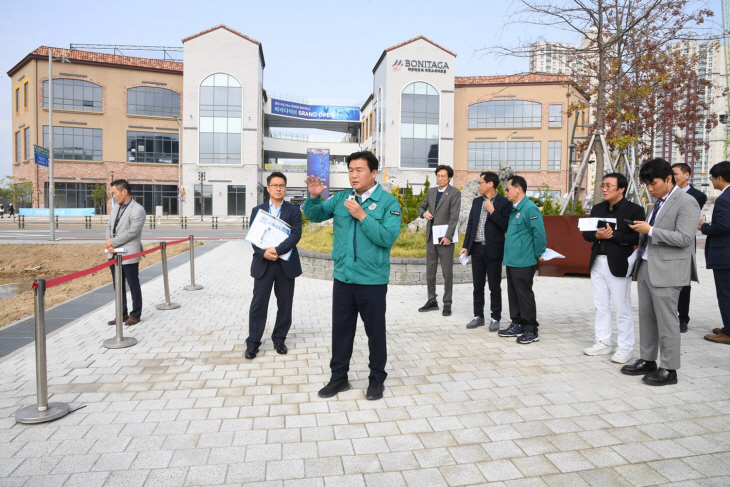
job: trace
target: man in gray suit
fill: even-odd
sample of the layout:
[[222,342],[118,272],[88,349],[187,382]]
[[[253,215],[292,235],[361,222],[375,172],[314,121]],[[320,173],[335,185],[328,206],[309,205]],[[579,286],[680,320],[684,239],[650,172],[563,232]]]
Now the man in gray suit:
[[[435,170],[438,187],[430,188],[427,193],[419,208],[419,216],[428,220],[426,235],[427,286],[428,302],[418,311],[425,312],[439,309],[436,291],[436,276],[439,259],[441,263],[444,280],[443,316],[451,316],[453,280],[454,236],[458,237],[458,222],[460,210],[461,193],[449,184],[454,173],[452,167],[445,165],[439,165]],[[432,229],[434,225],[438,226],[442,225],[447,226],[445,235],[437,244],[433,244],[433,234]]]
[[[131,190],[129,183],[122,178],[111,182],[112,196],[116,204],[113,208],[107,224],[105,245],[110,257],[114,258],[115,248],[124,248],[126,255],[142,252],[142,245],[141,236],[146,217],[146,213],[143,207],[132,199],[130,194]],[[139,267],[140,257],[123,261],[122,297],[123,301],[123,318],[128,327],[140,322],[142,307],[142,299],[141,286],[139,280]],[[133,309],[128,313],[125,281],[129,286],[132,297]],[[108,325],[116,325],[116,319],[108,321]],[[115,279],[114,267],[110,268]]]
[[[659,386],[678,383],[676,370],[680,367],[680,349],[681,339],[677,306],[682,287],[689,285],[691,280],[698,282],[694,248],[695,234],[700,215],[700,209],[693,197],[684,192],[675,185],[672,167],[665,159],[657,158],[645,162],[640,169],[640,179],[656,201],[647,221],[635,223],[629,227],[641,234],[634,272],[638,285],[640,334],[640,359],[633,364],[624,366],[620,372],[629,375],[644,375],[643,382],[649,385]],[[657,367],[657,355],[661,353],[661,367]]]

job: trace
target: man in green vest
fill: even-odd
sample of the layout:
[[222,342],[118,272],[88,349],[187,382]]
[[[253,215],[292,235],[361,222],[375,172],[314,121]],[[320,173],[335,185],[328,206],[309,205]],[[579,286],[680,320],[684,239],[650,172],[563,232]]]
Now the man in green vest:
[[318,394],[326,399],[351,388],[348,379],[349,366],[352,355],[358,315],[362,318],[368,339],[370,373],[366,399],[375,400],[383,397],[387,358],[385,320],[387,286],[390,274],[390,251],[400,231],[401,217],[398,200],[374,181],[380,164],[370,151],[355,152],[346,158],[352,190],[341,191],[324,202],[319,197],[326,188],[318,177],[310,176],[306,179],[309,195],[303,206],[304,213],[310,221],[319,222],[333,218],[334,240],[332,254],[334,269],[332,320],[332,341],[331,380]]
[[497,332],[500,337],[517,337],[517,343],[526,344],[539,341],[535,299],[532,287],[538,261],[546,250],[546,235],[541,211],[526,195],[527,184],[523,177],[514,175],[505,188],[507,198],[514,204],[510,215],[505,242],[504,258],[503,262],[506,268],[510,317],[512,322],[508,328]]

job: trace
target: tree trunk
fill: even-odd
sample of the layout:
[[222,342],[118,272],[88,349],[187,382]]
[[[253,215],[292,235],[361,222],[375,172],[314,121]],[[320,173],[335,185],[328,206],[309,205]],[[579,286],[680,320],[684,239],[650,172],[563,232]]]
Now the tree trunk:
[[[596,119],[594,126],[594,133],[596,137],[594,140],[593,149],[595,152],[595,178],[593,196],[592,200],[594,205],[598,204],[603,200],[600,186],[605,170],[604,149],[599,135],[604,133],[606,83],[605,79],[606,45],[603,36],[604,23],[603,21],[604,11],[603,0],[597,1],[597,39],[596,39],[598,51],[598,77]],[[588,151],[592,150],[589,146]]]

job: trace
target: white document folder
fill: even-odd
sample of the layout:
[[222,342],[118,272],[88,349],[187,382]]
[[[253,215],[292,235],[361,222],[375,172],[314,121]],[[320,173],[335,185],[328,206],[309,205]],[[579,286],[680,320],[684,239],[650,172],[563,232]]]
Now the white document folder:
[[[433,244],[438,245],[439,243],[439,239],[446,236],[446,232],[448,228],[448,225],[433,225],[432,228],[433,240]],[[458,229],[454,231],[454,237],[451,243],[458,243]]]

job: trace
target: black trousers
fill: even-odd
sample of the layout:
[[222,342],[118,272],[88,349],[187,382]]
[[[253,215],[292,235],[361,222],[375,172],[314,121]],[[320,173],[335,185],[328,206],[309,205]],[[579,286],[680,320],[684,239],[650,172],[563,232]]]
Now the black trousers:
[[[139,279],[139,262],[132,264],[126,264],[122,265],[122,272],[123,276],[122,283],[122,297],[123,315],[128,315],[138,319],[141,317],[142,305],[142,296],[141,287]],[[131,293],[133,306],[132,312],[128,313],[128,309],[126,293],[126,288],[128,284]],[[110,267],[113,279],[113,285],[116,286],[115,277],[115,265]]]
[[276,344],[285,342],[292,323],[292,309],[295,286],[295,280],[286,276],[279,260],[269,262],[266,271],[262,277],[254,280],[253,296],[250,307],[249,316],[249,335],[246,341],[248,347],[259,347],[266,326],[268,307],[271,291],[273,287],[277,302],[277,313],[274,328],[272,334],[272,341]]
[[335,279],[333,286],[333,294],[332,317],[333,322],[332,339],[331,380],[347,379],[354,343],[358,314],[363,320],[366,333],[368,337],[370,376],[379,382],[384,382],[387,376],[385,369],[387,357],[385,319],[386,305],[387,285],[364,285],[344,283]]
[[723,333],[730,336],[730,269],[713,269],[717,298],[723,325],[722,329]]
[[525,332],[530,332],[537,333],[539,324],[536,319],[536,306],[534,294],[532,290],[534,275],[538,266],[531,266],[527,267],[506,267],[507,277],[509,308],[511,321],[524,326]]
[[475,242],[472,247],[471,257],[473,284],[473,303],[474,317],[478,316],[484,318],[485,298],[485,284],[488,282],[490,294],[490,305],[491,317],[497,321],[501,320],[502,304],[501,282],[502,272],[502,261],[489,260],[487,254],[485,246]]
[[689,313],[690,302],[691,288],[691,284],[686,286],[682,287],[679,297],[678,306],[678,310],[679,320],[681,321],[690,322]]

